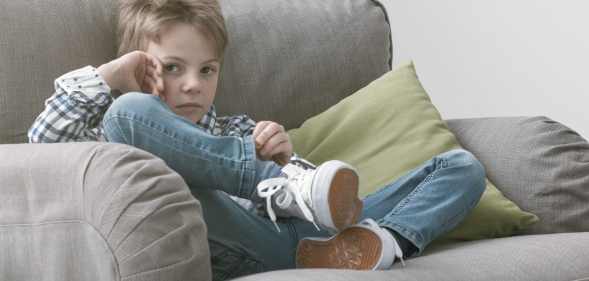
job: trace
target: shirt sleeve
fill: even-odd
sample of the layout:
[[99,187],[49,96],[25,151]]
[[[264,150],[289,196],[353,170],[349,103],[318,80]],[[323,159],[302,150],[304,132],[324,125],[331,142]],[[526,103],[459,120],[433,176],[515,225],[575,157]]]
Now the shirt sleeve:
[[239,115],[235,116],[222,117],[218,118],[216,125],[213,131],[213,135],[230,136],[239,137],[243,137],[254,134],[252,133],[257,123],[246,115]]
[[101,122],[105,112],[112,103],[113,99],[110,93],[110,88],[93,66],[86,66],[63,75],[55,80],[55,93],[45,101],[45,108],[36,119],[28,132],[29,142],[34,143],[43,142],[97,141],[102,137]]

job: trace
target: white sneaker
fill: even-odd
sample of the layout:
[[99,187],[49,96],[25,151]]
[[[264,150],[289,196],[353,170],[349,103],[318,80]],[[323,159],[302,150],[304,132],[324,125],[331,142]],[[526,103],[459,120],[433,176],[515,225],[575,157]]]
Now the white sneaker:
[[318,228],[320,227],[333,233],[357,222],[363,207],[362,201],[358,197],[358,188],[359,180],[357,172],[352,166],[340,161],[334,160],[324,163],[316,168],[306,169],[293,164],[287,164],[281,171],[287,176],[264,180],[257,185],[258,196],[266,199],[267,212],[276,227],[280,231],[276,222],[276,215],[272,206],[277,207],[280,216],[293,216],[308,220]]
[[366,219],[355,225],[349,227],[330,238],[305,238],[300,241],[297,248],[296,259],[297,267],[304,268],[331,268],[365,270],[385,270],[390,268],[396,258],[400,259],[404,267],[403,253],[399,245],[391,233],[377,225],[375,221],[371,219]]

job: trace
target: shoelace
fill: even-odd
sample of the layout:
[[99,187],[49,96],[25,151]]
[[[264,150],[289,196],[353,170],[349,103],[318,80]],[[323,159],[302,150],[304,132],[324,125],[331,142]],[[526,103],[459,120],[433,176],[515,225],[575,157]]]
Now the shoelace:
[[276,215],[271,205],[273,196],[285,188],[286,196],[292,196],[289,194],[294,194],[294,198],[297,205],[298,205],[304,216],[307,220],[312,222],[315,227],[320,230],[314,220],[314,217],[311,210],[302,197],[302,190],[295,189],[300,185],[299,182],[303,182],[305,177],[309,174],[300,171],[301,168],[297,167],[291,167],[289,163],[283,170],[287,175],[287,178],[281,177],[268,179],[260,182],[257,187],[257,191],[259,196],[266,199],[266,204],[267,212],[278,232],[281,232],[276,221]]

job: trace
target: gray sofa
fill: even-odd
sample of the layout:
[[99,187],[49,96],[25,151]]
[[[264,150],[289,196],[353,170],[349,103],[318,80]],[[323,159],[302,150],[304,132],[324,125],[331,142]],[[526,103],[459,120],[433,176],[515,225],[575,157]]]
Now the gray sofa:
[[[183,180],[162,161],[149,153],[125,145],[104,143],[26,144],[26,131],[53,91],[52,81],[61,74],[84,65],[98,65],[115,57],[115,3],[110,0],[30,0],[32,1],[0,1],[0,280],[208,280],[212,278],[205,224],[199,202],[192,196]],[[449,244],[429,248],[422,256],[408,260],[406,267],[394,266],[391,270],[375,272],[291,269],[244,276],[235,280],[532,280],[589,280],[589,143],[571,129],[546,117],[499,117],[491,118],[448,120],[448,124],[463,146],[473,152],[485,166],[488,176],[504,194],[523,209],[539,216],[541,222],[512,237]],[[383,5],[371,0],[223,0],[222,4],[231,38],[216,104],[223,114],[246,112],[256,119],[275,119],[290,128],[298,127],[305,119],[322,111],[391,69],[392,57],[389,25]]]

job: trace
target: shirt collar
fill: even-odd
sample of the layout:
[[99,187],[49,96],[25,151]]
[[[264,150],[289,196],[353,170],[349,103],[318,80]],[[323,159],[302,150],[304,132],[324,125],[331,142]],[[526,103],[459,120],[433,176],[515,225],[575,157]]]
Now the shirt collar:
[[209,110],[201,119],[197,124],[198,125],[202,126],[207,132],[212,134],[214,127],[215,129],[216,121],[217,117],[216,112],[214,105],[211,105],[211,106]]

